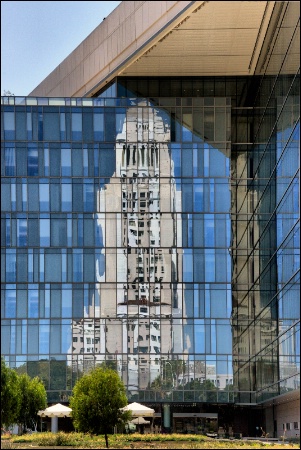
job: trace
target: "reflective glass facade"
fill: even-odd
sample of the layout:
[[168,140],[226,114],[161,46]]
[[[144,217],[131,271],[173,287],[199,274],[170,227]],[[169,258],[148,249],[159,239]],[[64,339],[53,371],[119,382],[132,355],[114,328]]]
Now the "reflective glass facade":
[[[284,38],[280,32],[278,38],[287,47],[282,62],[276,64],[271,56],[265,74],[252,77],[161,77],[117,78],[110,87],[93,98],[2,98],[1,147],[1,297],[2,327],[1,352],[11,367],[42,377],[47,389],[49,402],[67,401],[75,382],[85,370],[105,362],[117,370],[126,385],[129,400],[172,408],[197,405],[203,411],[219,412],[226,420],[228,408],[237,405],[257,406],[268,399],[300,388],[300,279],[299,152],[300,142],[299,73],[290,72],[290,47],[299,34]],[[270,75],[269,64],[277,68],[276,75]]]
[[[49,376],[48,390],[51,400],[70,393],[74,380],[88,367],[106,361],[115,366],[128,388],[128,394],[131,399],[154,401],[172,400],[183,401],[233,401],[232,347],[231,316],[231,219],[230,166],[231,98],[178,99],[174,115],[170,108],[158,107],[158,101],[139,99],[129,100],[97,99],[86,102],[79,100],[56,105],[27,105],[4,106],[3,189],[3,261],[5,289],[3,295],[3,351],[12,365],[32,367],[38,373],[61,365],[64,375],[61,381]],[[192,128],[192,123],[197,123],[197,131]]]
[[[280,390],[278,368],[283,371],[284,384],[298,385],[298,378],[290,376],[297,367],[297,328],[293,325],[298,313],[298,151],[299,131],[297,95],[275,97],[269,111],[270,125],[265,127],[258,145],[234,141],[260,120],[261,105],[249,112],[248,105],[236,106],[242,90],[251,83],[249,79],[190,80],[209,92],[212,81],[217,90],[232,93],[230,97],[106,98],[61,100],[41,99],[20,99],[20,104],[3,106],[2,191],[2,234],[3,326],[2,351],[14,367],[26,366],[29,372],[49,375],[46,381],[50,399],[59,400],[60,396],[70,394],[74,381],[86,367],[106,361],[116,367],[127,386],[130,399],[142,401],[187,401],[232,402],[238,397],[241,403],[255,403],[266,388]],[[277,85],[290,84],[292,93],[296,92],[298,79],[284,77]],[[276,343],[280,318],[285,344]],[[52,367],[61,367],[62,378],[51,377]],[[126,83],[123,79],[118,88],[124,93]],[[238,378],[233,387],[233,366]],[[262,348],[272,356],[263,357]],[[274,120],[280,114],[275,128]]]

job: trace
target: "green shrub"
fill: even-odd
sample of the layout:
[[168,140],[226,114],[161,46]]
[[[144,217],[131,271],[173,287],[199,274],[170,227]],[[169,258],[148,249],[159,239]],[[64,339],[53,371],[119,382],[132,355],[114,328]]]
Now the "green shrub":
[[69,434],[61,432],[57,432],[59,433],[39,433],[36,438],[35,441],[38,445],[43,446],[66,446],[73,445],[72,438]]
[[[196,449],[204,448],[207,449],[234,449],[243,448],[247,449],[254,448],[270,448],[269,444],[264,442],[241,440],[230,441],[213,439],[206,436],[189,434],[185,435],[179,434],[140,434],[136,433],[131,435],[123,434],[109,435],[109,443],[111,448],[118,448],[122,449],[126,448],[135,447],[135,442],[139,442],[142,449],[145,442],[145,448],[163,448],[174,444],[177,448]],[[35,446],[37,445],[46,449],[49,447],[61,447],[68,446],[76,448],[83,448],[90,449],[105,448],[105,442],[104,435],[94,436],[90,434],[73,432],[68,433],[60,432],[56,433],[46,432],[20,436],[11,436],[12,439],[2,440],[2,448],[7,449],[14,449],[14,443],[24,443],[29,448],[29,443]],[[299,448],[298,444],[290,444],[290,448]],[[287,448],[287,443],[276,448]]]
[[78,447],[93,448],[93,446],[97,440],[102,444],[104,441],[103,437],[95,438],[88,434],[72,432],[68,433],[61,432],[55,433],[48,432],[46,433],[39,433],[34,436],[34,441],[37,445],[45,447],[50,446],[69,446]]
[[69,436],[64,433],[60,432],[55,435],[55,445],[59,446],[70,445],[69,443],[70,439]]
[[14,442],[19,443],[25,443],[32,442],[34,439],[33,435],[23,435],[21,436],[13,436],[12,439]]

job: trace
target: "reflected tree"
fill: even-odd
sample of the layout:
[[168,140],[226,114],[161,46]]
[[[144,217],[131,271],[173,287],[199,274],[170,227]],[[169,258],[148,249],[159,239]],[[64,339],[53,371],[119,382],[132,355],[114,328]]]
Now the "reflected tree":
[[4,90],[3,92],[3,96],[14,96],[14,92],[13,94],[12,92],[8,90]]
[[94,367],[106,368],[111,369],[117,371],[117,361],[115,360],[107,360],[101,363],[95,365],[97,366]]
[[38,376],[45,386],[46,391],[51,390],[55,390],[60,391],[60,398],[63,402],[70,393],[77,380],[82,376],[82,371],[76,366],[77,370],[73,370],[71,366],[67,364],[65,360],[58,360],[52,359],[50,360],[42,359],[38,361],[30,361],[16,368],[17,375],[27,374],[32,378]]
[[[194,380],[189,382],[184,385],[184,391],[190,391],[194,392],[194,399],[203,402],[216,402],[217,400],[217,390],[218,390],[214,384],[211,380],[204,380],[202,383],[198,380]],[[187,395],[184,396],[187,398]]]
[[186,364],[184,360],[178,359],[173,359],[169,360],[163,360],[161,361],[162,369],[162,376],[168,388],[175,388],[178,386],[180,377],[184,375],[186,370]]
[[156,393],[156,398],[163,399],[165,398],[166,386],[164,381],[160,374],[158,375],[150,385],[150,389]]

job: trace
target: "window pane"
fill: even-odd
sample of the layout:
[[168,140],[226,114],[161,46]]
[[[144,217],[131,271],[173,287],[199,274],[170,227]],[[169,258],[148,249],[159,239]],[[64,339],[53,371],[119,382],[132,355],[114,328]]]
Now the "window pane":
[[8,176],[14,176],[15,174],[16,167],[15,154],[15,148],[13,147],[5,147],[5,175]]
[[61,264],[61,255],[59,254],[53,253],[49,253],[49,249],[45,254],[45,282],[61,282],[61,273],[62,269]]
[[62,168],[61,170],[62,176],[70,176],[71,174],[71,149],[69,148],[62,148],[61,153],[61,164]]
[[10,140],[16,139],[15,138],[15,121],[14,112],[4,112],[4,135],[5,139]]
[[59,112],[53,113],[44,112],[43,117],[43,128],[44,140],[47,141],[59,141],[60,139],[60,123]]
[[82,138],[82,114],[80,113],[72,113],[72,140],[81,140]]

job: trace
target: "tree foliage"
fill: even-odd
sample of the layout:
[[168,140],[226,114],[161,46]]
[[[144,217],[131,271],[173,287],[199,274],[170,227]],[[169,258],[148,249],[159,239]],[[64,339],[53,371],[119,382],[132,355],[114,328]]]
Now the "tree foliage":
[[53,359],[49,360],[45,359],[41,359],[38,361],[28,361],[23,365],[16,368],[16,372],[20,375],[27,372],[30,377],[38,376],[44,384],[46,390],[57,391],[61,391],[61,396],[60,401],[64,401],[71,392],[72,386],[74,386],[77,380],[82,375],[81,370],[73,371],[72,367],[68,366],[64,360],[57,360]]
[[3,96],[14,96],[14,95],[11,91],[7,90],[4,90],[3,92]]
[[22,426],[23,433],[28,428],[32,428],[36,426],[37,412],[47,407],[47,396],[45,388],[43,382],[37,377],[31,379],[27,374],[23,374],[19,376],[19,384],[21,392],[21,401],[19,410],[16,421]]
[[4,426],[8,427],[9,426],[16,422],[16,418],[18,413],[21,401],[21,392],[19,388],[18,377],[15,371],[6,366],[5,362],[3,358],[1,358],[1,428]]
[[77,430],[83,432],[88,432],[92,434],[105,434],[106,446],[108,449],[108,434],[112,433],[114,426],[121,422],[126,423],[130,418],[132,414],[119,409],[127,405],[127,400],[125,387],[117,372],[107,367],[100,367],[94,369],[79,379],[73,389],[70,401],[70,406],[72,409],[72,416],[74,425]]
[[6,366],[4,359],[2,357],[1,362],[1,427],[6,426],[6,427],[17,423],[21,425],[24,431],[28,428],[32,428],[36,422],[38,410],[46,408],[47,404],[47,396],[45,388],[41,380],[37,377],[31,378],[25,373],[18,375],[17,371]]

